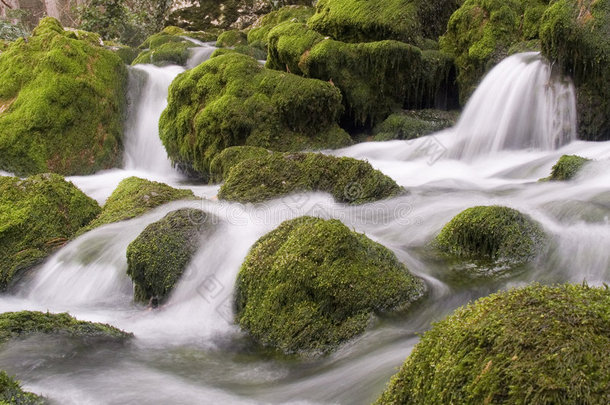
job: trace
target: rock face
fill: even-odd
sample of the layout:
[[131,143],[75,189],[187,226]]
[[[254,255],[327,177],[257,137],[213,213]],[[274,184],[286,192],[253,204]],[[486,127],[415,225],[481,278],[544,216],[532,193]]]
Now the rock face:
[[341,158],[315,153],[268,153],[264,156],[245,159],[233,167],[218,194],[218,198],[246,203],[260,202],[292,193],[312,191],[321,191],[330,193],[337,201],[350,204],[361,204],[396,196],[405,191],[390,178],[376,170],[367,162],[345,157]]
[[147,226],[144,230],[127,248],[127,258],[128,266],[127,273],[132,279],[134,283],[134,300],[147,304],[151,299],[155,299],[159,303],[165,301],[182,275],[198,247],[201,235],[212,230],[216,221],[208,214],[203,211],[194,209],[181,209],[168,213],[163,219]]
[[0,177],[0,290],[5,289],[18,274],[37,263],[65,242],[100,213],[100,208],[94,200],[88,197],[71,183],[64,180],[61,176],[54,174],[44,174],[30,177],[24,180],[16,177]]
[[351,231],[337,219],[328,221],[310,217],[302,217],[284,223],[276,229],[258,240],[249,253],[238,275],[236,290],[236,317],[239,324],[254,340],[263,345],[272,347],[284,353],[312,356],[330,352],[340,344],[362,333],[369,323],[373,315],[407,307],[423,295],[425,288],[421,280],[411,275],[403,264],[399,262],[392,252],[362,235]]
[[179,166],[192,171],[205,178],[209,176],[210,164],[213,158],[226,147],[241,145],[257,146],[280,151],[295,151],[310,148],[332,148],[351,144],[351,138],[336,125],[342,110],[340,91],[331,84],[263,68],[255,59],[239,53],[228,53],[213,58],[197,67],[178,76],[170,86],[167,110],[163,112],[160,122],[160,135],[169,156]]
[[52,171],[65,175],[74,174],[86,174],[120,165],[122,156],[122,127],[127,75],[126,69],[120,58],[112,52],[100,46],[99,35],[81,32],[65,31],[55,19],[45,17],[27,40],[22,38],[11,43],[7,50],[0,53],[0,169],[22,175]]
[[574,403],[605,404],[608,398],[608,376],[610,372],[610,292],[607,288],[592,288],[585,285],[566,285],[553,287],[533,285],[524,288],[497,293],[455,311],[451,316],[435,324],[421,339],[376,404],[456,404],[493,403],[570,404]]
[[463,211],[451,220],[442,230],[436,239],[435,244],[441,251],[460,262],[464,262],[466,268],[479,268],[486,271],[521,265],[535,258],[541,251],[545,243],[545,235],[540,225],[529,217],[512,208],[497,206],[477,206]]

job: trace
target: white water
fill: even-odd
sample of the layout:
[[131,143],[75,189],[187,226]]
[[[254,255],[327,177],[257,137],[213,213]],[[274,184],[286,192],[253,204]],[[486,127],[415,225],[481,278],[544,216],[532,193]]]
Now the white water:
[[[608,283],[610,277],[610,142],[572,141],[557,147],[532,147],[530,142],[477,155],[476,159],[451,157],[463,138],[454,129],[417,140],[360,144],[331,153],[365,159],[409,190],[409,195],[353,208],[336,203],[327,195],[316,193],[294,195],[252,207],[213,200],[219,186],[187,186],[175,175],[160,175],[142,171],[111,171],[97,175],[70,178],[87,193],[103,203],[121,179],[129,175],[148,176],[175,186],[192,188],[203,200],[171,202],[139,218],[99,228],[84,235],[62,248],[11,292],[0,297],[0,311],[31,309],[68,312],[82,319],[107,322],[136,334],[133,345],[111,351],[102,347],[87,351],[58,342],[33,340],[9,345],[0,352],[0,368],[18,375],[26,387],[65,404],[192,404],[302,403],[307,404],[371,404],[417,341],[417,334],[462,304],[497,290],[534,281]],[[328,358],[307,364],[277,360],[252,350],[232,320],[231,303],[235,277],[248,250],[257,239],[285,220],[302,215],[341,219],[349,227],[365,234],[393,250],[412,272],[425,279],[431,293],[426,303],[403,319],[381,322]],[[512,206],[536,218],[553,238],[551,249],[524,273],[488,283],[465,284],[453,281],[444,265],[426,256],[421,250],[449,220],[464,208],[484,204],[498,204]],[[198,207],[212,213],[219,219],[215,233],[201,240],[200,248],[166,305],[152,312],[131,302],[131,283],[126,274],[125,249],[144,227],[180,207]],[[571,182],[538,183],[562,154],[576,154],[596,160]]]

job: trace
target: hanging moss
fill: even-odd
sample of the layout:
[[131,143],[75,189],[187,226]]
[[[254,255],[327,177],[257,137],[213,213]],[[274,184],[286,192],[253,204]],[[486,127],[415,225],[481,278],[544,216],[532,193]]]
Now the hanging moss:
[[11,43],[8,49],[0,54],[0,169],[22,175],[52,171],[62,174],[86,174],[120,165],[122,146],[121,140],[127,75],[126,69],[120,58],[108,50],[85,39],[78,39],[74,32],[64,31],[58,21],[52,18],[44,18],[28,39],[21,38]]
[[544,15],[540,32],[543,53],[551,60],[558,63],[563,73],[573,78],[577,91],[578,130],[580,139],[593,140],[610,140],[610,0],[585,0],[577,2],[562,0],[557,0],[548,9]]
[[197,250],[202,233],[211,231],[216,221],[208,214],[203,211],[194,209],[180,209],[169,213],[162,219],[147,226],[144,230],[127,248],[127,258],[128,266],[127,273],[132,279],[134,283],[134,300],[147,304],[152,298],[161,303],[167,299]]
[[218,198],[242,202],[259,202],[296,192],[321,191],[330,193],[337,201],[352,204],[361,204],[395,196],[405,192],[392,179],[376,170],[367,162],[351,158],[344,158],[312,153],[275,153],[243,160],[232,168],[218,194]]
[[44,398],[35,394],[23,391],[18,381],[12,378],[4,371],[0,370],[0,404],[38,405],[44,405],[48,403]]
[[12,340],[26,338],[35,335],[47,335],[66,336],[83,339],[84,341],[93,340],[124,341],[134,336],[107,324],[80,321],[72,317],[66,313],[55,314],[32,311],[22,311],[20,312],[8,312],[0,314],[0,345]]
[[342,111],[340,91],[330,84],[264,68],[254,59],[235,52],[213,58],[197,67],[178,76],[170,86],[168,104],[160,119],[160,136],[172,161],[181,167],[190,169],[207,179],[211,160],[226,147],[242,145],[257,146],[280,151],[293,151],[311,148],[328,148],[345,146],[351,143],[349,136],[337,126],[337,121]]
[[241,162],[250,159],[263,157],[273,153],[264,148],[249,146],[237,146],[226,148],[213,159],[210,165],[211,182],[220,182],[227,179],[231,169]]
[[84,230],[89,230],[102,225],[129,219],[142,215],[152,209],[169,202],[177,200],[194,198],[192,191],[184,189],[176,189],[162,183],[147,180],[135,177],[130,177],[121,181],[105,203],[99,216],[88,225]]
[[499,206],[477,206],[465,210],[452,219],[442,230],[435,240],[435,246],[450,257],[467,263],[466,268],[475,267],[487,272],[506,267],[514,267],[532,260],[541,252],[546,240],[545,234],[540,225],[529,217],[511,208]]
[[535,284],[527,287],[494,294],[459,309],[425,333],[376,404],[503,404],[606,404],[608,400],[608,377],[610,370],[610,290],[579,285],[545,286]]
[[98,204],[60,176],[55,174],[44,174],[30,177],[24,180],[16,177],[0,177],[0,290],[4,290],[20,273],[36,264],[56,249],[61,246],[81,228],[97,216],[100,211]]
[[249,253],[238,274],[235,297],[236,319],[240,326],[250,334],[254,340],[265,346],[270,346],[284,353],[305,356],[313,356],[330,352],[340,344],[362,333],[374,315],[404,309],[423,295],[425,287],[421,280],[411,275],[407,269],[390,250],[360,234],[351,231],[338,220],[325,220],[309,217],[301,217],[284,223],[257,241]]
[[542,181],[565,181],[573,179],[586,163],[590,162],[592,160],[574,155],[563,155],[552,168],[551,175]]
[[455,111],[427,110],[410,110],[390,115],[385,121],[375,126],[373,133],[375,141],[382,141],[398,139],[405,140],[413,139],[434,133],[455,125],[459,114]]
[[247,35],[248,43],[253,46],[267,50],[267,36],[272,29],[284,22],[300,23],[304,23],[313,15],[314,11],[313,7],[299,6],[285,6],[261,17],[253,24]]

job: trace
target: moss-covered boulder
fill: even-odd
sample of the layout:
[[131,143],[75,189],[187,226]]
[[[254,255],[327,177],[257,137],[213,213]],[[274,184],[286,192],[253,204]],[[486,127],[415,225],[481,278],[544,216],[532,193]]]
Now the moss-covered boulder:
[[28,39],[21,38],[11,43],[7,50],[0,54],[0,169],[20,175],[40,173],[49,171],[64,174],[86,174],[120,165],[122,161],[122,128],[127,77],[126,67],[117,55],[88,39],[79,39],[77,33],[64,30],[56,19],[44,18]]
[[300,6],[286,6],[274,11],[261,17],[252,25],[248,31],[247,36],[248,43],[252,46],[267,50],[267,37],[270,31],[281,23],[290,22],[295,22],[304,23],[313,15],[314,11],[313,7]]
[[213,159],[210,165],[211,182],[220,182],[227,179],[229,173],[232,168],[241,162],[248,159],[264,157],[274,152],[272,152],[264,148],[249,146],[237,146],[226,148]]
[[306,149],[336,148],[350,144],[352,140],[347,133],[339,128],[337,122],[342,112],[341,95],[338,89],[329,83],[263,68],[256,60],[243,54],[230,53],[213,58],[197,67],[178,76],[170,86],[168,104],[160,119],[160,136],[170,158],[178,166],[192,170],[206,179],[209,174],[209,166],[213,158],[226,147],[242,145],[257,146],[280,151],[296,151]]
[[71,183],[64,180],[61,176],[54,174],[43,174],[33,176],[23,180],[16,177],[0,177],[0,290],[4,290],[20,272],[36,264],[58,247],[61,246],[79,230],[99,214],[100,208],[94,200],[88,197]]
[[267,67],[278,70],[286,71],[330,82],[340,89],[346,109],[343,120],[346,125],[371,126],[386,118],[392,111],[403,108],[447,108],[457,105],[457,90],[454,85],[455,69],[452,59],[438,51],[422,51],[417,47],[397,41],[383,41],[353,44],[326,39],[318,33],[299,23],[284,23],[271,30],[268,36],[269,44]]
[[157,207],[172,201],[184,199],[191,199],[195,197],[191,190],[183,189],[176,189],[162,183],[147,180],[136,177],[130,177],[121,181],[105,203],[99,216],[92,221],[85,229],[89,230],[102,225],[129,219],[139,216]]
[[132,65],[141,64],[154,64],[158,66],[163,66],[173,64],[185,66],[190,55],[190,48],[198,46],[194,42],[184,38],[188,33],[177,27],[169,26],[162,31],[148,37],[139,47],[141,51],[139,55],[132,61]]
[[587,0],[579,1],[555,0],[544,14],[540,31],[543,53],[552,61],[557,62],[563,72],[573,78],[577,91],[578,131],[580,139],[593,140],[610,140],[610,0]]
[[228,30],[219,35],[216,43],[216,47],[233,47],[239,45],[248,45],[247,35],[245,32],[238,30]]
[[565,181],[573,179],[582,168],[586,164],[592,160],[575,155],[563,155],[552,168],[550,176],[541,180],[546,181]]
[[414,44],[421,42],[425,38],[435,39],[445,31],[447,22],[452,13],[459,7],[463,0],[378,0],[374,1],[362,0],[319,0],[316,5],[316,13],[308,20],[308,25],[314,29],[337,40],[348,42],[365,42],[392,39]]
[[297,192],[320,191],[330,193],[337,201],[350,204],[361,204],[396,196],[404,192],[391,178],[376,170],[367,162],[347,157],[340,158],[316,153],[272,153],[261,157],[245,159],[232,168],[218,194],[218,198],[245,203],[250,202],[255,203]]
[[265,60],[267,56],[267,52],[259,47],[255,47],[250,45],[238,45],[232,48],[218,48],[211,54],[210,58],[212,58],[230,53],[238,53],[246,55],[251,57],[259,61]]
[[375,141],[382,141],[398,139],[405,140],[413,139],[434,133],[455,125],[459,114],[455,111],[447,111],[439,110],[425,109],[423,110],[410,110],[392,114],[386,120],[375,126],[373,133]]
[[192,257],[196,253],[201,235],[212,230],[217,222],[211,215],[203,211],[195,209],[180,209],[169,213],[162,219],[147,226],[144,230],[127,248],[127,258],[128,266],[127,273],[132,279],[134,283],[134,299],[139,302],[146,303],[153,299],[160,303],[165,301],[184,272]]
[[536,284],[527,287],[494,294],[459,309],[425,333],[376,404],[478,404],[606,404],[608,400],[608,379],[610,369],[610,290],[579,285],[545,286]]
[[19,312],[8,312],[0,314],[0,345],[12,340],[25,338],[36,335],[49,335],[73,337],[81,339],[86,342],[92,340],[111,341],[122,342],[134,336],[131,333],[127,333],[107,324],[80,321],[65,313],[56,314],[31,311],[23,311]]
[[532,260],[541,253],[546,241],[545,233],[539,224],[526,215],[514,209],[500,206],[477,206],[465,210],[453,218],[442,230],[436,238],[435,245],[439,250],[460,264],[457,268],[479,271],[486,273],[509,268],[513,268]]
[[9,404],[30,405],[44,405],[48,403],[44,398],[35,394],[23,391],[18,381],[11,377],[4,371],[0,370],[0,404],[11,405]]
[[508,55],[511,46],[518,43],[539,38],[539,29],[542,16],[548,6],[549,0],[465,0],[460,8],[452,14],[447,26],[447,31],[440,41],[441,50],[455,57],[455,62],[458,67],[458,81],[460,88],[460,96],[463,103],[468,99],[478,84],[483,75]]
[[262,345],[272,347],[284,353],[310,356],[330,352],[340,344],[362,333],[370,322],[373,315],[406,308],[424,294],[425,286],[421,280],[411,275],[407,269],[390,250],[370,240],[364,235],[353,232],[336,219],[328,221],[311,217],[301,217],[284,223],[257,241],[246,258],[238,275],[235,298],[236,318],[240,326],[256,341]]

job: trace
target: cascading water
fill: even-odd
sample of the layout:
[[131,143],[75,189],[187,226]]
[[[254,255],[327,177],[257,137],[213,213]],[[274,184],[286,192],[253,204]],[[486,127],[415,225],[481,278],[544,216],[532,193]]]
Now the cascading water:
[[465,107],[458,123],[454,130],[457,141],[452,154],[466,159],[470,159],[486,154],[503,150],[527,149],[550,150],[555,149],[576,139],[576,112],[575,93],[571,81],[552,74],[552,67],[536,52],[515,54],[500,63],[485,77]]
[[[331,153],[365,159],[410,191],[401,197],[355,207],[335,203],[328,195],[313,193],[294,195],[253,207],[213,200],[218,186],[188,186],[203,200],[173,202],[135,219],[98,228],[68,243],[10,292],[0,297],[0,311],[31,309],[55,312],[67,311],[81,319],[106,322],[135,334],[134,343],[122,348],[97,346],[85,350],[49,340],[30,340],[7,344],[0,352],[0,368],[19,376],[26,388],[64,404],[115,404],[138,403],[163,404],[270,404],[369,404],[374,400],[429,325],[469,301],[498,290],[535,281],[610,283],[610,142],[581,142],[546,131],[546,145],[531,128],[553,128],[525,112],[515,112],[520,102],[530,110],[562,104],[556,100],[541,107],[529,97],[548,97],[546,91],[534,91],[533,79],[542,81],[544,64],[533,55],[519,55],[519,60],[534,58],[529,64],[512,59],[510,72],[520,70],[524,77],[501,74],[495,85],[507,91],[490,91],[486,85],[480,89],[486,102],[468,107],[469,121],[463,116],[457,128],[415,140],[360,144]],[[336,218],[393,250],[412,272],[425,280],[431,295],[405,318],[382,322],[329,357],[306,363],[279,360],[251,349],[233,322],[232,293],[241,262],[254,242],[284,220],[302,215]],[[454,280],[443,265],[429,258],[423,249],[446,222],[466,207],[492,204],[509,205],[536,218],[554,241],[544,259],[518,274],[486,283],[467,284]],[[217,230],[201,239],[199,250],[166,304],[154,311],[132,303],[132,284],[126,273],[126,247],[148,225],[173,210],[184,207],[204,209],[218,218]],[[594,159],[572,182],[539,182],[562,154],[575,154]],[[126,174],[119,171],[71,179],[87,193],[102,203]],[[487,110],[506,118],[504,125],[486,126],[491,143],[471,131],[470,145],[463,129]],[[511,140],[516,128],[509,125],[516,116],[533,122]],[[170,185],[184,187],[176,176],[159,178]],[[156,136],[156,132],[129,132],[128,137],[140,135]],[[155,96],[158,102],[167,96],[161,92]],[[565,96],[554,90],[558,100]]]

